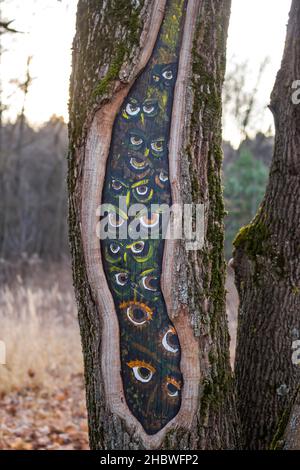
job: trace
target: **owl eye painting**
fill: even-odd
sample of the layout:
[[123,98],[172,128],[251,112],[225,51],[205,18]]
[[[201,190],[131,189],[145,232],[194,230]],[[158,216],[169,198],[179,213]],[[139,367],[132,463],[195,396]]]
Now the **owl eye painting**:
[[157,248],[157,241],[153,240],[139,240],[132,242],[128,244],[127,241],[119,240],[112,240],[108,239],[105,243],[104,248],[104,256],[106,261],[111,264],[117,264],[125,267],[133,260],[137,263],[143,263],[145,266],[147,261],[151,262],[154,250],[158,249]]
[[152,85],[159,88],[161,90],[167,89],[173,86],[176,80],[177,70],[177,64],[172,64],[164,65],[158,64],[154,66],[154,67],[151,74],[151,81]]
[[[150,60],[133,85],[120,108],[114,123],[101,202],[108,204],[107,226],[108,236],[101,240],[101,250],[105,274],[114,302],[119,324],[120,350],[121,374],[126,402],[130,411],[148,435],[154,435],[162,429],[178,414],[181,404],[184,381],[180,368],[181,352],[178,332],[169,317],[161,286],[164,234],[169,221],[169,210],[172,200],[169,172],[169,142],[171,119],[179,56],[179,47],[184,14],[184,1],[179,11],[174,2],[168,2],[166,18],[163,22]],[[143,206],[136,214],[129,210],[136,204]],[[119,232],[126,226],[126,236],[118,237]],[[120,197],[127,207],[119,209]],[[152,211],[152,204],[156,204],[157,208]],[[168,27],[172,28],[170,37]]]
[[143,156],[156,159],[157,158],[163,158],[166,152],[166,148],[167,148],[164,136],[154,136],[149,139],[143,132],[138,129],[134,129],[130,131],[124,142],[124,145],[130,155],[131,154],[137,156]]
[[137,99],[133,98],[129,98],[128,102],[126,103],[122,113],[122,117],[127,120],[136,121],[140,120],[143,124],[144,119],[153,118],[159,113],[158,101],[154,99],[146,99],[144,102],[140,103]]
[[110,190],[111,198],[118,202],[120,196],[125,197],[127,208],[131,202],[142,203],[151,203],[155,204],[168,203],[169,199],[168,194],[169,184],[168,177],[164,171],[164,170],[157,172],[149,178],[146,178],[136,181],[130,185],[125,181],[118,177],[111,177],[110,186]]
[[121,268],[115,264],[109,268],[108,275],[113,291],[118,298],[127,299],[135,298],[141,300],[149,299],[156,300],[160,297],[160,271],[155,267],[147,269],[141,272],[133,272],[129,269]]

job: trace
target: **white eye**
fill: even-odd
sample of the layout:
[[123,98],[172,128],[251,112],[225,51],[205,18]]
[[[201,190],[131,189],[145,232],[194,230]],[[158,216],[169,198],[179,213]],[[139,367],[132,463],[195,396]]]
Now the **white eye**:
[[122,185],[120,181],[113,179],[112,182],[112,188],[117,191],[120,191],[118,190],[122,189]]
[[154,112],[155,108],[155,106],[153,105],[147,104],[149,105],[145,105],[143,106],[143,110],[146,114],[150,114]]
[[131,144],[135,146],[139,146],[143,143],[143,139],[141,137],[135,136],[131,136],[130,140]]
[[166,182],[168,179],[168,177],[162,170],[159,175],[159,178],[161,182]]
[[163,152],[164,146],[164,142],[161,140],[153,142],[151,144],[152,151],[153,150],[156,152]]
[[129,103],[126,106],[126,113],[131,116],[136,116],[140,112],[140,108],[137,104]]
[[171,383],[168,383],[167,386],[167,392],[169,396],[173,397],[178,396],[179,392],[179,391],[176,386]]
[[175,344],[178,344],[177,336],[173,328],[170,328],[165,334],[163,337],[162,342],[163,345],[166,350],[173,353],[177,353],[179,350],[178,346]]
[[163,72],[163,74],[162,74],[165,79],[170,80],[173,78],[173,74],[171,70],[165,70],[167,71]]
[[132,306],[131,306],[127,308],[127,316],[130,321],[135,325],[139,326],[143,325],[151,319],[151,318],[145,309]]
[[148,187],[146,185],[142,185],[136,188],[137,194],[141,196],[146,195],[148,191]]
[[110,250],[113,254],[117,254],[120,250],[120,246],[119,246],[116,244],[112,244],[114,243],[110,244]]
[[[141,302],[133,301],[128,301],[120,304],[120,308],[123,310],[125,308],[127,317],[130,321],[132,323],[137,326],[142,326],[151,320],[153,315],[153,310],[145,304]],[[132,361],[128,363],[128,366],[132,368],[135,366],[144,366],[150,370],[154,371],[151,365],[143,362],[144,361]]]
[[119,273],[115,275],[115,278],[118,285],[122,286],[126,285],[126,284],[128,280],[128,274],[126,273]]
[[114,213],[111,213],[108,215],[108,219],[111,226],[115,228],[121,227],[124,223],[125,222],[123,218]]
[[147,290],[155,292],[157,291],[157,278],[154,276],[149,275],[143,277],[142,280],[143,287]]
[[152,378],[153,376],[153,372],[149,369],[146,367],[140,366],[136,366],[132,368],[135,378],[139,381],[145,383],[149,382]]
[[149,217],[147,215],[140,218],[140,221],[143,227],[147,228],[151,228],[157,226],[159,222],[159,214],[155,213],[154,213],[151,218],[147,218]]
[[133,245],[131,247],[131,251],[136,254],[138,254],[142,252],[144,248],[144,244],[145,245],[143,241],[138,241],[140,242],[137,242]]

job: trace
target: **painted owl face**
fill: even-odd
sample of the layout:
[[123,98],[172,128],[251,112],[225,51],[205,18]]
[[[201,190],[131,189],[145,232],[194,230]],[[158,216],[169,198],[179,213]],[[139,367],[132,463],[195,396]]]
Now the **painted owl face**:
[[157,267],[150,268],[139,272],[117,266],[110,266],[108,269],[108,274],[113,292],[121,299],[128,299],[135,298],[141,301],[158,299],[160,295],[160,273]]
[[110,189],[112,197],[117,200],[121,197],[125,197],[127,208],[131,202],[136,203],[146,203],[151,201],[153,196],[154,190],[148,178],[129,184],[121,179],[112,177],[110,183]]
[[125,198],[127,208],[132,203],[156,203],[169,202],[169,180],[167,172],[163,170],[159,170],[150,177],[131,183],[125,181],[121,178],[112,176],[109,183],[109,195],[113,200],[114,203],[118,202],[119,198],[121,197]]
[[[125,355],[124,360],[123,379],[127,386],[125,391],[126,399],[134,414],[137,417],[148,434],[154,434],[176,415],[180,407],[181,401],[181,391],[183,383],[181,374],[179,369],[178,358],[175,358],[167,364],[160,361],[158,356],[155,358],[151,350],[148,355],[144,347],[142,353],[137,349],[131,360]],[[143,404],[141,407],[136,404]]]
[[130,97],[125,104],[122,112],[122,116],[125,120],[130,121],[139,121],[143,124],[145,119],[152,119],[158,114],[159,110],[158,101],[155,99],[146,99],[142,102],[135,98]]
[[157,63],[153,68],[151,74],[151,84],[163,91],[164,90],[168,89],[174,85],[176,81],[176,74],[177,76],[176,68],[176,64],[166,64],[162,65]]
[[119,305],[119,310],[122,326],[121,338],[126,344],[130,343],[132,346],[130,350],[124,349],[121,354],[123,380],[126,385],[125,390],[126,399],[133,413],[141,423],[148,434],[154,434],[176,415],[180,407],[183,381],[180,369],[180,347],[178,338],[174,327],[162,313],[167,311],[161,295],[154,303],[135,300],[123,300]]
[[132,157],[144,160],[145,157],[147,157],[154,160],[161,159],[166,155],[167,147],[167,143],[164,136],[149,137],[144,134],[140,129],[136,128],[129,131],[124,140],[123,143],[128,152],[128,155]]
[[157,253],[159,241],[157,240],[137,240],[130,243],[128,240],[106,240],[104,246],[104,258],[108,263],[120,266],[127,267],[132,263],[144,264],[143,265],[145,268],[145,264],[152,261],[154,251]]
[[118,240],[127,239],[131,242],[148,239],[157,240],[164,238],[167,230],[170,216],[169,207],[167,204],[162,204],[153,210],[149,210],[145,206],[141,211],[138,206],[137,211],[133,210],[134,206],[129,208],[129,213],[131,209],[132,213],[130,217],[124,212],[116,206],[109,204],[106,214],[101,220],[101,240]]
[[134,240],[139,239],[149,239],[156,240],[164,238],[167,232],[170,216],[170,212],[168,204],[162,204],[153,210],[153,211],[146,208],[137,212],[136,215],[131,217],[128,226],[128,233],[130,238]]

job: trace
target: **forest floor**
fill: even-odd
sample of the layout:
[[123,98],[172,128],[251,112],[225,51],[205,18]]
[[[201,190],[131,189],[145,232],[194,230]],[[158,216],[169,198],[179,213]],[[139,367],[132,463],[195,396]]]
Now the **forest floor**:
[[28,387],[2,395],[0,399],[0,449],[23,450],[85,450],[89,448],[88,444],[87,421],[84,392],[83,375],[72,376],[70,385],[55,389],[51,392],[38,387]]
[[[38,260],[31,260],[17,267],[2,263],[0,270],[1,285],[0,292],[0,340],[4,341],[6,346],[6,365],[0,365],[0,449],[31,450],[40,449],[59,450],[88,449],[87,417],[86,413],[82,358],[79,331],[69,263],[45,265]],[[227,309],[231,339],[231,359],[233,364],[234,355],[237,305],[237,294],[234,287],[233,276],[229,271],[226,284],[227,294]]]
[[0,365],[0,449],[88,449],[87,418],[86,414],[82,358],[78,323],[69,263],[45,265],[37,259],[31,259],[16,265],[2,262],[0,274],[1,279],[0,300],[0,340],[4,341],[6,346],[6,365]]

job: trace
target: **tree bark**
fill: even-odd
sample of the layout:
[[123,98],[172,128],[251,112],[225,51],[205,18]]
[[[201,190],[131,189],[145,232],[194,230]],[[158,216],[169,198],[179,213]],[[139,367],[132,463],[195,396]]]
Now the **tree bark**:
[[238,403],[244,444],[247,449],[264,449],[277,446],[282,437],[299,381],[299,366],[292,360],[294,343],[300,336],[299,310],[300,306],[299,234],[300,212],[299,206],[300,188],[299,179],[300,163],[300,106],[293,103],[293,82],[300,78],[300,3],[294,0],[291,7],[284,53],[282,62],[271,97],[270,108],[273,112],[276,129],[275,146],[269,181],[263,201],[253,221],[247,226],[242,228],[235,241],[234,265],[236,282],[240,298],[236,363],[236,374]]
[[284,422],[282,427],[284,430],[284,426],[287,422],[286,428],[283,435],[282,433],[282,429],[279,428],[278,436],[275,436],[274,441],[276,448],[282,448],[285,450],[300,450],[300,395],[298,389],[295,399],[294,403],[292,404],[291,411],[290,415],[286,414],[288,419]]
[[221,115],[221,91],[224,77],[226,42],[231,0],[188,0],[180,48],[178,75],[175,88],[169,142],[169,171],[173,203],[204,203],[205,212],[204,247],[200,250],[186,252],[184,240],[165,240],[161,285],[169,316],[177,331],[181,347],[181,370],[183,377],[182,401],[178,414],[157,433],[149,435],[128,408],[121,379],[119,327],[113,299],[104,273],[99,242],[96,233],[97,219],[95,214],[100,203],[104,183],[114,121],[125,98],[150,59],[162,23],[170,5],[165,0],[113,1],[79,0],[70,93],[70,140],[68,180],[70,241],[73,263],[73,276],[78,308],[84,358],[90,445],[92,449],[229,449],[237,446],[237,424],[234,404],[232,375],[229,360],[229,340],[225,310],[225,273],[223,249],[224,235],[223,221],[224,213],[220,176],[222,160]]

